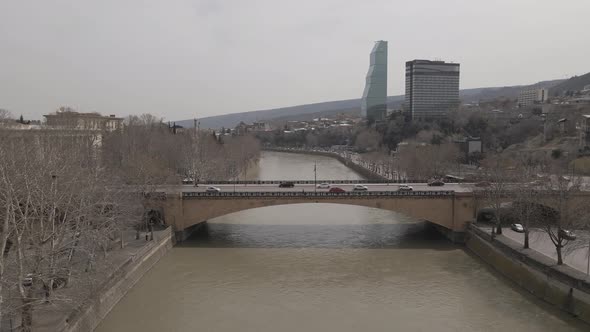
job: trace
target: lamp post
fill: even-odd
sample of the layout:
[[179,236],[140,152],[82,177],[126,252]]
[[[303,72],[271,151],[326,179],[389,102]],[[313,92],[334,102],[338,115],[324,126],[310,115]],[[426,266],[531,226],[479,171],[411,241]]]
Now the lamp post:
[[317,192],[317,162],[314,161],[314,193]]

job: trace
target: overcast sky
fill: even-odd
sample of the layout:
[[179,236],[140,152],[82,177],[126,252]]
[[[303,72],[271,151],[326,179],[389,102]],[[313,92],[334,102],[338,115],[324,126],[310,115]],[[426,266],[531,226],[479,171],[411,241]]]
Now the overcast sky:
[[122,115],[148,112],[173,120],[256,110],[343,99],[359,98],[362,94],[371,49],[375,40],[387,40],[389,44],[389,95],[404,94],[404,62],[415,58],[439,59],[461,63],[461,88],[527,84],[541,80],[562,78],[590,71],[590,44],[588,40],[590,0],[444,0],[401,1],[393,0],[156,0],[0,0],[0,108],[9,109],[14,114],[36,119],[62,105],[68,105],[80,110]]

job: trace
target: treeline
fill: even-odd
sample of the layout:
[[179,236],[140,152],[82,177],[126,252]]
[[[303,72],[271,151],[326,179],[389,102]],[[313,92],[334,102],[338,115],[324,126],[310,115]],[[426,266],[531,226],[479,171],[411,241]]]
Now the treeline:
[[18,130],[0,127],[0,253],[0,323],[12,319],[11,324],[23,331],[31,331],[34,325],[34,312],[39,309],[73,308],[81,304],[96,288],[105,270],[109,253],[124,245],[125,234],[132,235],[140,229],[147,230],[146,224],[160,221],[148,212],[159,207],[143,196],[155,191],[163,184],[178,184],[187,176],[203,179],[230,179],[257,159],[259,151],[257,141],[251,137],[217,137],[213,133],[189,131],[175,133],[159,119],[149,115],[128,117],[122,131],[109,132],[69,129]]

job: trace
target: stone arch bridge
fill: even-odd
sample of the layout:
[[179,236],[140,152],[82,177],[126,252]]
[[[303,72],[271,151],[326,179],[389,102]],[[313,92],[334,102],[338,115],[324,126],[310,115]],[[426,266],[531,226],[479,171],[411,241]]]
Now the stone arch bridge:
[[186,192],[168,193],[162,207],[166,224],[173,225],[177,233],[177,239],[182,241],[198,226],[208,220],[235,212],[262,207],[291,204],[314,203],[327,203],[355,205],[383,209],[398,212],[414,218],[428,221],[435,225],[453,241],[461,241],[468,223],[474,219],[476,210],[472,192],[440,191],[412,191],[408,192],[388,191],[348,192],[341,193],[319,192],[271,191],[267,192],[221,192],[217,193],[197,192]]

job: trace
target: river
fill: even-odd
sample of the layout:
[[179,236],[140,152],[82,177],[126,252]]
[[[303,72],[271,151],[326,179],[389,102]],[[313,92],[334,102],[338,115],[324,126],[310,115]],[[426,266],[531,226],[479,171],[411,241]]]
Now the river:
[[[174,248],[151,269],[115,307],[98,328],[98,332],[129,331],[148,332],[159,331],[491,331],[588,331],[588,326],[535,299],[495,272],[463,248],[452,244],[426,229],[422,223],[397,213],[364,207],[330,204],[313,203],[297,205],[268,207],[244,211],[209,220],[207,227],[186,242]],[[296,154],[265,152],[256,168],[247,176],[262,179],[313,179],[315,163],[318,178],[356,179],[360,176],[331,158]]]

